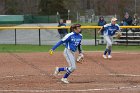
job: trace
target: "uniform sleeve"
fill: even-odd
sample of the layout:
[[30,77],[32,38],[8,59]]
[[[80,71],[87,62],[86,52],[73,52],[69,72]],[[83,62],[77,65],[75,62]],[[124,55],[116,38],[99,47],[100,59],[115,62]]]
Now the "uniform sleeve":
[[81,42],[78,46],[79,55],[81,52],[82,54],[82,47]]
[[117,31],[119,31],[120,33],[121,29],[120,31],[120,27],[117,23]]
[[105,28],[109,27],[108,26],[108,24],[106,24],[102,27]]
[[[81,52],[82,54],[82,48],[81,41],[78,46],[79,55]],[[81,36],[83,35],[81,34],[80,34]],[[82,38],[83,38],[83,37],[82,36]]]
[[108,28],[108,24],[107,24],[103,25],[101,32],[102,31],[103,31]]
[[54,50],[62,44],[63,44],[63,41],[61,40],[57,43],[55,43],[57,44],[53,46],[52,50]]
[[70,33],[68,34],[61,39],[55,46],[53,46],[52,50],[54,50],[62,44],[68,41],[70,38],[72,34],[73,33]]
[[70,34],[65,35],[62,39],[61,41],[65,42],[69,40],[71,37],[72,33],[68,33]]

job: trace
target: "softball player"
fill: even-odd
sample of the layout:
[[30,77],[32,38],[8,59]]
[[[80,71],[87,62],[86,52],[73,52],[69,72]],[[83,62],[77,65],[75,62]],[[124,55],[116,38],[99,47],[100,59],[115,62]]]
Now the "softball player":
[[[111,23],[104,25],[98,32],[98,34],[101,30],[105,31],[103,32],[104,36],[104,40],[105,39],[107,43],[106,48],[104,52],[103,57],[103,58],[107,59],[106,58],[112,58],[111,54],[112,48],[112,41],[113,37],[111,36],[115,35],[116,31],[119,31],[120,33],[120,28],[118,24],[116,24],[117,19],[116,18],[112,18],[111,21]],[[106,55],[108,52],[108,57]]]
[[63,38],[54,46],[53,47],[49,52],[51,53],[49,54],[53,54],[53,51],[59,46],[64,43],[66,44],[65,47],[64,51],[64,55],[66,59],[66,62],[67,60],[69,66],[67,67],[63,67],[59,68],[61,67],[56,67],[54,74],[54,75],[58,75],[57,74],[62,71],[66,71],[66,72],[62,79],[60,80],[65,83],[69,83],[69,81],[67,79],[68,77],[76,68],[75,54],[74,53],[76,52],[78,44],[79,45],[81,45],[82,35],[81,33],[80,35],[81,27],[80,29],[81,25],[79,24],[75,24],[73,28],[74,28],[74,31],[68,34]]
[[[77,48],[80,56],[81,55],[84,57],[82,50],[81,44],[79,44]],[[70,33],[74,31],[74,29],[75,25],[71,25],[70,29]],[[81,33],[82,33],[82,31],[78,32]]]

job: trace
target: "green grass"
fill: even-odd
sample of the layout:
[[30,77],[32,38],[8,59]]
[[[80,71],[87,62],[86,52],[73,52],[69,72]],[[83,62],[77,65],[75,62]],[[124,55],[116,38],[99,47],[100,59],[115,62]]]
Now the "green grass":
[[[84,39],[94,39],[94,31],[95,33],[94,29],[82,29],[83,40]],[[83,26],[97,26],[97,23],[79,23],[77,24],[81,24]],[[97,38],[99,38],[99,36],[97,34]],[[77,23],[72,23],[72,24],[76,24]],[[99,30],[99,29],[98,28],[98,30]]]
[[[84,39],[94,39],[95,37],[95,30],[93,29],[82,29],[83,40]],[[96,31],[96,38],[99,39],[100,39],[100,34],[97,34],[98,28]]]
[[[97,23],[78,23],[76,24],[81,24],[83,26],[97,26]],[[74,24],[75,24],[75,23],[74,22]]]
[[[113,45],[112,50],[115,51],[127,51],[134,52],[132,51],[139,52],[140,52],[140,46],[127,46],[117,45]],[[98,45],[96,46],[83,46],[83,50],[90,51],[104,51],[106,47],[106,45]]]
[[[43,46],[33,45],[0,45],[0,52],[19,52],[17,53],[22,52],[48,52],[52,47],[53,46],[47,45],[48,46],[42,45]],[[113,45],[113,51],[130,51],[131,52],[135,51],[136,52],[140,52],[140,46],[121,46]],[[87,46],[82,46],[84,51],[104,51],[105,47],[105,45],[100,45],[96,46],[92,45],[88,46],[86,45]],[[64,50],[64,46],[61,46],[57,48],[56,51],[63,51]]]
[[52,46],[45,46],[31,45],[0,45],[0,52],[46,52],[50,49],[51,49]]

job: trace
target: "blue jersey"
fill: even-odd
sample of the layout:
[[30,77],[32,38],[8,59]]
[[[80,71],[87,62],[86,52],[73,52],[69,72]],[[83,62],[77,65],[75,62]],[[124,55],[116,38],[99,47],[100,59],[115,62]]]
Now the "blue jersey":
[[113,36],[114,35],[116,31],[120,31],[120,28],[118,24],[112,25],[114,24],[109,23],[111,24],[107,24],[103,26],[104,31],[104,35]]
[[82,36],[83,35],[75,32],[72,32],[68,34],[63,38],[61,39],[63,40],[61,40],[51,49],[54,50],[63,43],[67,44],[65,45],[67,49],[69,49],[74,52],[77,50],[77,47],[80,43],[81,45]]

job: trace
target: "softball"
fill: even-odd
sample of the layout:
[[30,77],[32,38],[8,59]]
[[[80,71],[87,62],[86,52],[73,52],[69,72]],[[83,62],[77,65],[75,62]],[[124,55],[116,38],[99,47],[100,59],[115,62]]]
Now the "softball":
[[51,50],[49,52],[51,56],[53,54],[53,50]]

